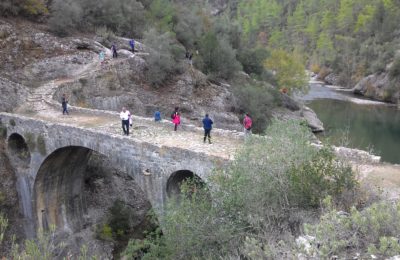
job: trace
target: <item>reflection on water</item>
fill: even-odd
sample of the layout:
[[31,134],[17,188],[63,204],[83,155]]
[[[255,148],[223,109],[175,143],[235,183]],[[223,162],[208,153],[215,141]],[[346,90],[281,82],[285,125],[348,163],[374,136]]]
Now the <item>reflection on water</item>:
[[317,94],[313,93],[313,87],[307,96],[313,96],[313,98],[306,98],[309,107],[313,109],[324,124],[326,131],[322,135],[330,139],[333,144],[340,145],[345,144],[349,147],[367,150],[372,148],[374,153],[381,156],[383,161],[394,163],[400,163],[400,111],[394,107],[371,105],[360,105],[345,101],[337,96],[342,94],[323,87],[317,87]]

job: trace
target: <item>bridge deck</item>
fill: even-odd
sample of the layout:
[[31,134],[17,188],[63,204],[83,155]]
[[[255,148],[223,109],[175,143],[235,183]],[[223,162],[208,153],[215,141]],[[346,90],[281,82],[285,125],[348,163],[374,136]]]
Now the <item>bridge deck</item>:
[[160,122],[155,122],[150,118],[133,116],[133,125],[130,129],[130,136],[123,136],[121,124],[118,112],[96,110],[80,108],[73,108],[69,115],[62,115],[61,111],[57,111],[49,107],[41,111],[26,113],[19,112],[18,114],[31,118],[43,120],[52,123],[58,123],[99,131],[113,135],[119,135],[129,139],[134,139],[160,146],[175,147],[226,159],[232,159],[237,150],[243,143],[243,134],[237,132],[219,129],[212,129],[212,144],[203,143],[203,129],[189,124],[184,120],[177,132],[173,131],[173,124],[167,120]]

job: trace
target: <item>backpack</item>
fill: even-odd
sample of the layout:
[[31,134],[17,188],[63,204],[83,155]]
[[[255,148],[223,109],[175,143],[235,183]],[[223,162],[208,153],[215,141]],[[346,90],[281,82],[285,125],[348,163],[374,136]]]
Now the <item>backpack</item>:
[[175,119],[176,115],[175,111],[174,113],[171,114],[171,119]]

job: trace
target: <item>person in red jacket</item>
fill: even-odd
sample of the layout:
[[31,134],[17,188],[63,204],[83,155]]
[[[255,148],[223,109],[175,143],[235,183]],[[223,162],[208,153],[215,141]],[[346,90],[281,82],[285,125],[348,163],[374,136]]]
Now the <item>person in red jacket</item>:
[[177,128],[180,123],[180,120],[179,107],[175,107],[175,111],[171,115],[172,122],[173,122],[175,126],[174,127],[174,131],[177,131]]
[[252,124],[252,120],[249,114],[247,113],[246,112],[243,122],[245,136],[249,136],[251,133]]

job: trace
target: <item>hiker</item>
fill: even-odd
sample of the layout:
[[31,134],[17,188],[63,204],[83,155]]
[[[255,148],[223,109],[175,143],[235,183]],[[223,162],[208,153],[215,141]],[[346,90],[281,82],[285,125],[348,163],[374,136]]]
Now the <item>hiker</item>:
[[62,102],[63,115],[67,114],[68,115],[69,115],[68,108],[68,98],[65,93],[62,95],[61,104]]
[[104,51],[100,51],[99,56],[100,64],[103,65],[104,63],[105,58],[105,54]]
[[202,120],[203,124],[204,132],[204,144],[206,141],[207,136],[208,138],[209,144],[211,144],[211,138],[210,134],[212,129],[213,121],[210,119],[208,114],[206,114],[204,119]]
[[113,58],[117,58],[118,56],[116,46],[117,45],[113,44],[112,43],[111,50],[113,54]]
[[252,120],[249,114],[247,113],[246,112],[243,122],[245,136],[249,136],[251,133],[252,124]]
[[122,127],[124,134],[128,136],[129,134],[129,128],[130,120],[131,116],[129,111],[124,107],[123,107],[121,112],[120,113],[120,117],[122,121]]
[[132,38],[129,42],[129,44],[131,48],[132,53],[136,52],[135,51],[135,40],[133,39]]
[[154,114],[155,123],[156,122],[160,122],[161,120],[161,115],[160,111],[157,110]]
[[180,123],[180,120],[179,107],[175,107],[175,111],[171,114],[172,123],[173,122],[175,126],[174,127],[174,131],[177,131],[177,128]]
[[192,61],[193,53],[189,53],[188,59],[189,61],[189,63],[192,67]]

